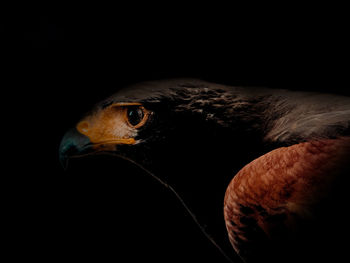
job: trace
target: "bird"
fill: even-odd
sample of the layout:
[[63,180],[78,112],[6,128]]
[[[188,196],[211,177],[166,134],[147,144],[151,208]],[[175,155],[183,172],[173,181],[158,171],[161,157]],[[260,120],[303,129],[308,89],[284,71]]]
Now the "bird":
[[348,217],[346,212],[348,205],[348,195],[350,143],[350,97],[332,94],[306,91],[255,87],[231,86],[194,79],[170,79],[138,83],[122,89],[98,104],[64,135],[59,148],[60,161],[65,165],[70,158],[77,158],[97,154],[112,154],[134,162],[157,178],[174,192],[207,236],[231,262],[307,262],[321,259],[340,260],[346,253],[347,244],[342,237],[348,237]]

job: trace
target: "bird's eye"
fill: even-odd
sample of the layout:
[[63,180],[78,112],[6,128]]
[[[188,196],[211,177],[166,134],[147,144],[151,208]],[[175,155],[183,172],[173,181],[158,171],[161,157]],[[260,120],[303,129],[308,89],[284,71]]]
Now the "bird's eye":
[[138,106],[131,106],[133,107],[128,107],[127,112],[127,118],[130,125],[135,127],[142,123],[144,119],[145,115],[144,110],[142,107]]

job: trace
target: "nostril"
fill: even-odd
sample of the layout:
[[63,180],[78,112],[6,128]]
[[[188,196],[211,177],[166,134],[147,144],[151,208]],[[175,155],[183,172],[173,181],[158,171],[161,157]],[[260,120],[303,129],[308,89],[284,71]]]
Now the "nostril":
[[85,134],[88,132],[89,128],[89,123],[87,121],[83,121],[79,123],[78,122],[77,129],[80,133]]

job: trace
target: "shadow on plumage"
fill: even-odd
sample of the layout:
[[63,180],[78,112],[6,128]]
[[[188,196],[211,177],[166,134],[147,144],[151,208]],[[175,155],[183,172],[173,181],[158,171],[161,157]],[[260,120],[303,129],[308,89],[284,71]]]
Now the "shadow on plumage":
[[350,98],[336,95],[257,88],[231,87],[197,80],[181,79],[141,83],[120,91],[99,104],[65,135],[60,146],[60,158],[64,164],[68,158],[98,153],[112,153],[134,161],[172,186],[183,199],[202,225],[207,225],[206,231],[230,259],[237,262],[234,251],[246,262],[275,262],[314,261],[319,259],[338,260],[345,254],[347,244],[340,238],[348,233],[347,198],[350,145]]

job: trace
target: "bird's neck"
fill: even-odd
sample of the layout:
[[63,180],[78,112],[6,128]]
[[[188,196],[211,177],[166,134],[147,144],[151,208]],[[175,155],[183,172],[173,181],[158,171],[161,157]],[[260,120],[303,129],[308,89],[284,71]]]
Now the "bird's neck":
[[331,137],[346,136],[350,136],[350,98],[346,97],[328,94],[322,94],[311,92],[300,92],[272,89],[248,88],[237,88],[233,87],[227,88],[220,87],[208,89],[204,87],[199,88],[189,89],[185,92],[180,93],[176,110],[180,112],[191,112],[191,115],[205,122],[230,131],[231,137],[235,136],[235,141],[244,139],[256,143],[263,143],[267,145],[273,145],[273,147],[290,145],[313,139],[322,139]]
[[[251,142],[256,144],[254,148],[258,146],[257,144],[262,143],[267,133],[271,128],[274,122],[279,116],[274,110],[273,104],[275,99],[269,90],[250,89],[238,88],[227,90],[219,88],[215,89],[207,89],[204,87],[196,89],[189,89],[185,92],[178,94],[175,106],[175,111],[181,115],[181,121],[185,115],[197,125],[202,122],[206,130],[210,132],[214,131],[212,135],[216,135],[220,136],[223,131],[227,137],[220,137],[225,139],[230,138],[236,143],[239,141]],[[229,141],[221,141],[226,144],[229,145]]]

